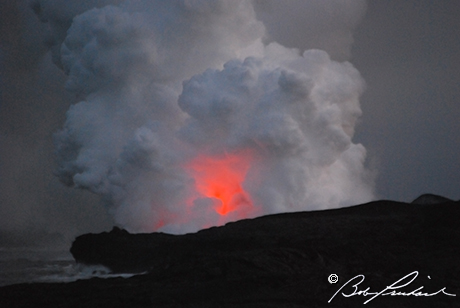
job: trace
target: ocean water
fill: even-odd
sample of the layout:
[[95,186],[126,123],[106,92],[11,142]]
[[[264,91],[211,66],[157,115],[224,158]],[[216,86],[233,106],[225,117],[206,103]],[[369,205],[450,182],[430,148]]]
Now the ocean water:
[[64,250],[42,250],[26,248],[0,248],[0,286],[22,283],[51,282],[70,282],[82,279],[89,279],[93,277],[107,278],[114,277],[130,277],[134,275],[129,273],[125,274],[112,274],[109,269],[103,266],[87,266],[76,263],[69,252]]

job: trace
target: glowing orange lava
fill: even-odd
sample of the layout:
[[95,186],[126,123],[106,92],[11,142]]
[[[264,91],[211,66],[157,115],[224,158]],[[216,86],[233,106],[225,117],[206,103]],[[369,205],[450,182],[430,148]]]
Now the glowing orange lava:
[[254,207],[250,195],[246,192],[242,186],[254,156],[249,152],[245,151],[234,154],[227,154],[221,157],[213,157],[202,155],[198,156],[187,166],[190,171],[195,181],[196,191],[203,196],[217,200],[214,210],[223,217],[231,213],[238,219],[246,218],[250,213],[254,211]]

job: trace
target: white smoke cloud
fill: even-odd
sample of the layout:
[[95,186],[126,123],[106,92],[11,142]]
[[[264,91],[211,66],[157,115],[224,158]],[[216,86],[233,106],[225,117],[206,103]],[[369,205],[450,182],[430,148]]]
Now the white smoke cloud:
[[[80,5],[63,13],[67,22],[72,15],[73,20],[64,37],[60,39],[64,23],[49,23],[60,50],[54,57],[68,75],[66,87],[84,99],[69,109],[64,128],[55,135],[59,179],[68,185],[88,189],[102,196],[118,223],[132,231],[153,231],[186,232],[236,219],[236,212],[223,218],[213,210],[216,201],[199,193],[190,167],[191,162],[202,156],[217,157],[247,153],[250,164],[243,187],[256,207],[245,215],[250,216],[279,212],[331,208],[372,200],[373,188],[371,175],[364,165],[366,152],[363,146],[352,142],[356,120],[360,115],[359,98],[365,83],[350,63],[332,61],[326,52],[318,50],[299,51],[274,43],[265,46],[262,42],[267,35],[264,24],[258,20],[251,1],[183,1],[113,1],[109,6],[107,1],[94,1],[86,10]],[[56,3],[54,8],[43,9],[52,2],[40,1],[43,12],[60,12],[63,3]],[[50,14],[45,20],[59,20],[60,14]]]
[[213,152],[231,151],[250,148],[257,152],[258,164],[252,168],[252,172],[260,173],[261,183],[251,189],[251,195],[256,196],[265,213],[336,207],[366,201],[372,198],[372,187],[368,181],[370,176],[364,168],[365,150],[362,145],[353,144],[351,139],[355,122],[361,113],[358,99],[363,89],[363,82],[358,72],[350,64],[331,61],[325,51],[315,50],[306,51],[302,56],[277,44],[267,45],[265,58],[247,58],[243,61],[233,60],[225,64],[223,70],[209,70],[184,83],[184,89],[179,99],[179,106],[191,116],[188,122],[181,130],[181,136],[197,148],[210,148]]
[[[31,8],[28,0],[2,2],[0,13],[0,189],[0,245],[39,245],[43,236],[58,233],[70,243],[76,235],[85,232],[98,232],[111,227],[113,221],[100,204],[100,199],[97,195],[64,187],[53,174],[54,164],[52,134],[62,127],[66,112],[72,101],[73,95],[67,92],[63,87],[66,77],[60,69],[53,64],[47,47],[43,45],[42,36],[48,25],[39,21]],[[53,236],[53,242],[59,246],[58,242]]]

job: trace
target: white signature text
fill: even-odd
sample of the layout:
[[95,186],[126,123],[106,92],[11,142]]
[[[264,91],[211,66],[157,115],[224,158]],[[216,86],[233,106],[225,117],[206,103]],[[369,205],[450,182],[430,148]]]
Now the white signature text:
[[404,292],[397,290],[405,287],[409,285],[416,279],[418,275],[418,271],[413,271],[380,291],[376,292],[371,292],[370,287],[359,289],[360,284],[365,280],[365,275],[358,275],[352,278],[340,287],[334,295],[329,299],[328,303],[330,303],[340,291],[341,291],[347,286],[351,286],[352,291],[348,293],[344,292],[340,293],[345,297],[360,296],[368,297],[366,296],[372,296],[367,300],[362,304],[366,304],[373,300],[379,296],[388,296],[386,295],[395,296],[425,296],[430,297],[439,294],[443,294],[449,296],[455,296],[457,295],[446,292],[446,287],[432,293],[428,293],[420,291],[425,287],[422,286],[409,292]]

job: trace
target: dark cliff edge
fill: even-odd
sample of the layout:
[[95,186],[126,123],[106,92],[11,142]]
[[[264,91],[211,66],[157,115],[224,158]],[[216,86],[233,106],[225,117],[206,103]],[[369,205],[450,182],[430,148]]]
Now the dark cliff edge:
[[[346,208],[320,211],[278,214],[243,220],[185,235],[172,235],[160,233],[144,234],[132,234],[118,228],[99,234],[87,234],[77,237],[70,250],[77,262],[88,264],[102,264],[117,272],[144,272],[131,278],[93,279],[64,284],[23,284],[0,288],[1,307],[245,307],[358,307],[373,296],[359,295],[344,297],[341,292],[328,302],[339,288],[357,275],[363,275],[365,280],[357,286],[357,291],[378,292],[410,273],[418,270],[418,277],[410,276],[405,281],[415,278],[413,282],[396,291],[408,293],[424,285],[422,291],[430,294],[442,289],[455,297],[441,293],[434,296],[416,296],[412,295],[380,296],[368,303],[368,307],[460,307],[460,266],[459,262],[460,244],[460,202],[430,195],[412,203],[377,201]],[[351,282],[341,291],[351,295],[354,289]],[[327,280],[332,273],[339,277],[338,283],[331,283]]]

